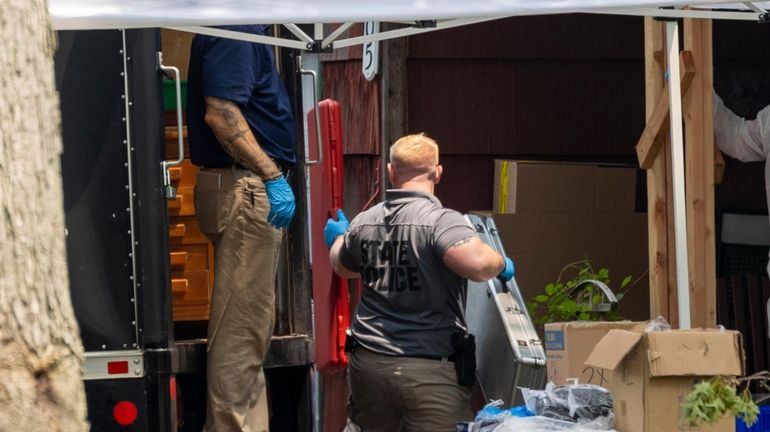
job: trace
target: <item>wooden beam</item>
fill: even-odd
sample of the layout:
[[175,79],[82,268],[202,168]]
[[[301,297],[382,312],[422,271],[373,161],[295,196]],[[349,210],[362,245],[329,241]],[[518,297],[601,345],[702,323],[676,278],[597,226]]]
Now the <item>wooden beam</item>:
[[714,176],[714,154],[713,106],[712,25],[711,20],[697,19],[684,19],[684,48],[692,52],[694,62],[698,72],[693,81],[690,90],[684,99],[683,110],[685,125],[685,176],[687,217],[689,286],[691,305],[691,326],[708,328],[716,326],[716,278]]
[[[408,126],[407,65],[408,38],[397,38],[380,42],[382,48],[381,67],[382,71],[381,88],[381,101],[382,129],[380,171],[381,199],[385,199],[385,192],[389,187],[389,183],[386,166],[388,161],[390,146],[401,137],[407,134]],[[383,31],[393,29],[395,24],[389,23],[382,23]]]
[[[663,144],[659,151],[659,157],[655,159],[651,168],[647,170],[649,274],[650,306],[650,317],[664,316],[673,326],[678,325],[678,315],[676,305],[675,257],[672,231],[673,211],[671,195],[672,188],[670,182],[670,163],[668,137],[662,137]],[[664,24],[647,16],[645,20],[645,69],[646,109],[647,119],[651,116],[662,95],[661,90],[664,86],[665,61],[662,54],[664,42]]]
[[[665,208],[665,176],[662,180],[663,188],[657,188],[661,181],[657,167],[652,167],[647,173],[648,221],[648,238],[650,309],[650,319],[659,316],[668,317],[668,301],[661,301],[665,298],[661,287],[667,287],[667,279],[661,279],[661,274],[667,270],[667,253],[665,231],[667,219]],[[645,102],[646,120],[651,117],[659,100],[661,90],[664,86],[663,73],[665,66],[662,55],[663,33],[661,22],[655,21],[650,17],[644,17],[645,78]],[[662,156],[655,161],[666,159]],[[662,151],[667,151],[665,146]]]
[[[662,138],[668,133],[670,126],[670,115],[668,91],[668,84],[666,83],[657,98],[657,102],[651,115],[648,116],[648,120],[645,128],[636,146],[637,157],[641,168],[645,169],[649,169],[657,156],[663,141]],[[683,98],[687,93],[695,74],[695,67],[693,61],[692,53],[688,51],[682,51],[680,54],[681,72],[681,91]]]

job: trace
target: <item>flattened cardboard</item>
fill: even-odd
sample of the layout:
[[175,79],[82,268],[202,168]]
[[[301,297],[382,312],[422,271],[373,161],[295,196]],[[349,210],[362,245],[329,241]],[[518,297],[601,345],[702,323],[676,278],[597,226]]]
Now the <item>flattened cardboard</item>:
[[598,165],[596,173],[596,198],[595,211],[601,213],[632,213],[636,211],[636,190],[637,168],[614,166],[608,166]]
[[[516,265],[517,281],[524,297],[528,301],[542,292],[547,283],[555,281],[564,267],[568,264],[589,258],[596,268],[609,268],[612,280],[610,288],[616,288],[625,276],[630,275],[635,279],[644,274],[649,266],[647,229],[648,229],[647,213],[562,214],[498,214],[493,216],[506,252]],[[624,318],[636,321],[649,320],[649,298],[648,277],[642,277],[636,284],[632,285],[619,305],[619,311]]]
[[493,211],[497,213],[522,213],[593,212],[595,208],[595,166],[584,164],[576,164],[549,162],[521,161],[495,160],[495,174],[493,200]]
[[626,356],[639,342],[643,336],[642,333],[617,329],[612,329],[597,344],[585,362],[586,365],[597,367],[610,370],[615,370],[620,363]]
[[495,160],[493,202],[493,212],[504,214],[545,213],[584,213],[605,212],[631,213],[635,211],[636,189],[636,167],[608,166],[584,163],[527,161],[513,160]]
[[740,333],[734,332],[724,332],[716,331],[694,331],[654,332],[647,334],[648,344],[648,358],[650,375],[654,377],[673,376],[738,376],[742,374],[743,364],[740,348],[741,344]]

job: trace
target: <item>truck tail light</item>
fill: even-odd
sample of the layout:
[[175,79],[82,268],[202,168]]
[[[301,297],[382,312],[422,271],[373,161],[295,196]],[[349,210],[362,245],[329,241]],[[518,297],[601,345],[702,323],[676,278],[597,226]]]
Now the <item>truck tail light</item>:
[[177,400],[177,385],[176,380],[174,376],[171,376],[169,382],[170,399],[172,402]]
[[109,375],[122,374],[127,374],[129,371],[129,361],[113,361],[107,363],[107,369]]
[[118,424],[125,426],[130,425],[136,421],[138,415],[138,411],[136,406],[133,402],[129,401],[122,401],[117,403],[113,409],[113,417]]

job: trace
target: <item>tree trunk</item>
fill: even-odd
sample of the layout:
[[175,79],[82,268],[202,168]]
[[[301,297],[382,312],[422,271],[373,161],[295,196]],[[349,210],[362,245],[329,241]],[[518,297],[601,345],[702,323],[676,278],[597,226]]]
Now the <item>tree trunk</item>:
[[81,375],[83,351],[71,303],[65,253],[63,202],[60,162],[61,147],[59,102],[54,83],[53,58],[55,35],[50,26],[45,0],[0,0],[0,136],[0,431],[87,431],[85,396]]

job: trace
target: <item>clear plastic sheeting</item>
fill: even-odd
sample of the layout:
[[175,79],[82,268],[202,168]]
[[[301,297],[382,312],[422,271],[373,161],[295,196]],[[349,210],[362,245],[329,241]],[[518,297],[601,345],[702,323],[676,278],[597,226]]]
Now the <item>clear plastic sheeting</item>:
[[645,333],[654,332],[667,331],[671,330],[671,326],[665,318],[661,316],[659,316],[648,323],[645,328]]
[[556,423],[543,422],[555,427],[559,425],[559,421],[591,430],[611,430],[614,424],[613,403],[612,394],[605,388],[589,384],[576,384],[565,386],[556,386],[552,383],[548,383],[545,390],[538,390],[522,389],[527,408],[538,417],[556,421]]
[[[48,0],[49,10],[54,28],[58,30],[167,27],[180,26],[210,26],[230,24],[269,24],[340,23],[344,22],[440,20],[463,18],[489,18],[513,16],[568,13],[630,8],[647,8],[719,5],[735,9],[746,9],[745,4],[711,0],[478,0],[471,1],[459,0],[361,0],[353,2],[346,0],[219,0],[215,1],[189,0]],[[766,2],[754,2],[761,6]]]
[[526,406],[523,405],[507,409],[500,408],[504,405],[502,400],[497,400],[489,403],[482,409],[478,412],[470,429],[471,432],[493,432],[501,424],[512,417],[532,417],[534,414],[528,410]]
[[601,428],[590,424],[580,424],[541,417],[525,417],[521,418],[511,417],[495,428],[493,432],[550,432],[557,431],[580,432],[586,432],[607,431],[615,432],[614,429]]
[[470,432],[544,432],[559,431],[582,432],[608,431],[613,432],[614,420],[612,395],[606,388],[588,384],[574,384],[566,386],[559,386],[549,383],[544,390],[533,390],[521,388],[526,404],[507,409],[501,408],[504,403],[500,400],[491,402],[478,412],[473,423],[458,423],[457,431]]

